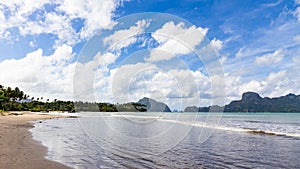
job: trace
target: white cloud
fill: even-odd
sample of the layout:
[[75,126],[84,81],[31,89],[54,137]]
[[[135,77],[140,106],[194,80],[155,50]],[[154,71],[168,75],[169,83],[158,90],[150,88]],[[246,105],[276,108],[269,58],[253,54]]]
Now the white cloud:
[[[6,1],[0,0],[1,7],[0,8],[0,37],[5,37],[4,34],[9,28],[18,28],[21,35],[36,35],[44,33],[48,33],[57,36],[56,46],[60,46],[64,43],[71,45],[75,44],[81,38],[85,39],[90,37],[100,29],[105,29],[108,25],[112,25],[113,21],[112,22],[113,13],[119,4],[119,1],[111,0],[88,0],[90,1],[82,0],[76,0],[72,1],[68,0],[62,0],[52,1],[48,0],[32,1],[26,1],[18,0]],[[77,19],[78,18],[84,20],[84,24],[81,30],[78,33],[74,30],[71,23],[73,19]],[[50,11],[46,11],[45,6],[46,4],[56,6]],[[38,10],[45,12],[38,15],[34,13]],[[9,15],[4,15],[4,7],[9,13]],[[29,16],[34,16],[34,20]]]
[[29,44],[29,46],[33,48],[36,47],[36,42],[34,41],[30,41]]
[[117,58],[117,56],[111,53],[105,53],[105,54],[101,56],[99,54],[96,56],[101,58],[100,63],[102,65],[106,66],[115,62]]
[[3,31],[2,35],[0,31],[0,37],[4,39],[10,39],[11,35],[12,34],[8,31],[5,31],[4,33]]
[[135,26],[131,26],[129,29],[121,30],[115,32],[111,35],[107,37],[104,38],[103,41],[106,45],[110,45],[108,46],[113,50],[118,50],[128,46],[136,42],[139,39],[135,36],[141,34],[142,34],[147,27],[149,26],[150,22],[150,21],[144,20],[137,21]]
[[[171,59],[172,58],[179,54],[187,54],[192,52],[195,50],[196,46],[200,44],[203,40],[208,30],[207,28],[204,28],[192,26],[188,28],[185,27],[184,23],[179,23],[176,25],[172,22],[167,22],[161,27],[163,28],[156,30],[153,34],[152,32],[152,36],[160,45],[160,46],[152,50],[150,57],[146,59],[146,61],[153,62]],[[162,55],[162,53],[171,53],[168,55]]]
[[51,61],[53,61],[57,64],[62,65],[66,65],[68,61],[69,61],[73,58],[72,51],[72,47],[71,47],[67,45],[61,45],[63,46],[59,46],[55,51],[51,57]]
[[241,85],[239,88],[239,93],[240,95],[245,92],[251,91],[256,92],[260,92],[262,89],[262,82],[256,81],[257,80],[253,80],[249,82]]
[[292,39],[296,42],[300,42],[300,35],[297,35]]
[[91,37],[91,35],[101,28],[104,28],[110,25],[113,21],[112,22],[113,13],[116,8],[119,4],[119,2],[118,1],[110,0],[88,0],[90,1],[82,0],[63,0],[58,9],[65,13],[72,19],[77,18],[81,18],[85,19],[85,24],[80,34],[81,38],[84,38]]
[[[16,28],[21,27],[27,23],[28,20],[29,22],[28,16],[38,9],[41,9],[44,4],[49,2],[47,1],[49,0],[33,1],[23,1],[19,0],[5,1],[1,0],[0,3],[2,6],[1,12],[4,17],[1,17],[1,18],[3,22],[1,22],[1,28],[0,32],[4,32],[5,30],[9,28],[16,27]],[[7,8],[11,16],[5,16],[4,13],[4,8]]]
[[[111,101],[120,103],[125,102],[136,101],[143,97],[149,97],[166,103],[173,108],[180,109],[184,109],[184,107],[191,105],[211,105],[213,97],[222,97],[213,95],[217,93],[212,91],[212,81],[214,81],[215,85],[221,83],[220,78],[216,77],[209,78],[201,72],[184,69],[171,69],[165,70],[162,68],[150,63],[137,63],[135,64],[124,65],[110,71],[110,77],[104,80],[100,80],[98,88],[103,92],[102,88],[106,88],[105,94],[112,92],[108,98],[114,98]],[[104,82],[109,82],[109,84]]]
[[234,100],[240,100],[243,93],[250,91],[259,93],[263,97],[277,97],[286,95],[289,93],[300,94],[300,82],[299,78],[295,78],[300,75],[299,73],[299,69],[295,65],[294,69],[278,71],[269,73],[267,76],[260,79],[256,79],[252,78],[248,81],[242,76],[231,74],[225,74],[225,82],[226,104],[227,104]]
[[66,43],[70,45],[76,44],[79,38],[75,31],[72,27],[71,24],[71,19],[66,16],[58,15],[54,13],[49,13],[45,14],[45,21],[41,22],[31,21],[25,22],[27,23],[19,27],[20,34],[24,36],[29,34],[32,35],[38,35],[43,33],[52,34],[56,35],[58,39],[56,42],[56,45],[61,45],[65,43]]
[[295,17],[299,20],[297,21],[300,21],[300,7],[297,7],[294,13]]
[[158,68],[154,65],[146,63],[135,63],[137,64],[133,64],[123,65],[118,68],[114,69],[111,70],[111,79],[112,77],[111,83],[112,81],[111,88],[113,93],[112,93],[115,97],[116,102],[129,102],[128,97],[130,85],[134,85],[132,83],[138,82],[135,79],[139,73],[147,72],[151,78],[152,75],[153,77],[153,70],[157,69]]
[[219,53],[219,52],[223,47],[223,42],[221,40],[214,38],[213,41],[212,39],[210,43],[213,48],[214,48],[218,55]]
[[242,57],[243,56],[244,48],[240,48],[238,52],[236,53],[235,57],[238,58]]
[[226,83],[227,103],[228,103],[233,100],[239,100],[244,92],[252,91],[253,92],[257,92],[261,95],[265,97],[276,97],[288,94],[289,93],[295,93],[297,94],[300,90],[296,89],[300,87],[299,83],[296,83],[292,81],[290,76],[294,73],[293,72],[281,71],[277,72],[272,72],[265,78],[261,80],[252,80],[247,82],[243,82],[241,81],[242,77],[238,76],[226,76]]
[[276,50],[274,53],[270,53],[256,58],[255,63],[260,64],[268,65],[276,63],[278,63],[283,60],[284,56],[283,50],[282,49],[278,49],[280,50]]
[[222,56],[219,60],[219,62],[223,65],[227,59],[227,57],[226,56]]
[[[118,56],[108,52],[109,53],[97,53],[92,60],[85,63],[81,63],[77,62],[76,67],[74,79],[73,83],[74,87],[73,95],[75,100],[94,101],[98,98],[98,100],[107,102],[111,97],[111,89],[109,85],[111,84],[111,76],[110,69],[107,67],[111,64],[114,63]],[[101,92],[97,92],[100,88]]]
[[3,85],[12,87],[17,86],[19,87],[31,96],[48,98],[52,99],[56,98],[63,99],[70,99],[72,96],[72,86],[75,63],[70,62],[73,58],[72,50],[71,46],[63,45],[58,47],[52,55],[48,56],[44,56],[42,48],[27,54],[24,58],[17,60],[13,59],[0,62],[0,67],[4,70],[0,72],[0,80]]
[[[111,53],[97,53],[93,60],[83,63],[73,61],[74,55],[72,52],[72,47],[67,45],[63,45],[56,48],[55,52],[52,55],[48,56],[43,55],[43,50],[39,49],[27,54],[24,58],[17,60],[13,59],[0,62],[0,66],[4,70],[0,72],[0,83],[6,86],[19,87],[31,96],[48,98],[52,99],[77,100],[94,101],[94,91],[95,93],[94,85],[102,83],[108,85],[111,83],[106,83],[110,78],[108,66],[112,63],[114,63],[117,56]],[[109,89],[100,94],[110,94]],[[103,86],[108,89],[109,86]],[[73,92],[73,85],[75,89]]]

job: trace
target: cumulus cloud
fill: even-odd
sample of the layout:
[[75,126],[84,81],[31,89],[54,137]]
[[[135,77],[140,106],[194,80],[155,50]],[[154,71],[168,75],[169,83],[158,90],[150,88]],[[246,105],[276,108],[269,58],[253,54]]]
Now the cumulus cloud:
[[[110,0],[76,0],[72,1],[68,0],[49,1],[51,0],[29,1],[24,1],[18,0],[6,1],[0,0],[0,38],[10,39],[11,29],[17,29],[16,36],[22,36],[33,35],[37,37],[42,34],[46,34],[55,39],[55,43],[53,47],[54,53],[48,56],[41,48],[27,54],[24,58],[16,60],[12,59],[0,62],[1,68],[6,69],[0,72],[0,79],[1,83],[7,86],[18,86],[31,95],[39,97],[41,93],[50,98],[69,99],[73,98],[73,88],[74,72],[86,77],[91,76],[97,71],[103,73],[108,72],[107,66],[115,61],[117,56],[111,53],[98,53],[93,60],[86,63],[81,63],[72,61],[74,56],[72,47],[83,39],[88,38],[101,29],[108,29],[115,24],[112,19],[116,8],[120,5],[120,1]],[[73,21],[78,19],[82,21],[81,27],[75,29],[72,24]],[[27,43],[32,47],[38,47],[35,41],[33,40]],[[101,71],[97,68],[101,64]],[[85,84],[83,79],[80,83]]]
[[[109,73],[108,65],[114,63],[117,57],[117,56],[111,53],[98,53],[95,55],[93,60],[83,63],[74,60],[74,55],[71,47],[67,45],[63,45],[56,48],[55,52],[52,55],[48,56],[43,55],[43,50],[39,49],[27,54],[24,58],[16,60],[14,59],[6,60],[0,63],[1,68],[4,70],[0,72],[0,80],[3,85],[12,87],[17,86],[30,95],[36,97],[41,97],[53,99],[55,98],[59,99],[74,100],[95,101],[95,87],[101,83],[107,85],[101,87],[109,88],[111,83],[108,83],[111,77]],[[110,92],[107,90],[100,94],[101,95]]]
[[[223,97],[214,95],[218,92],[213,90],[218,90],[218,88],[212,88],[212,84],[213,80],[216,86],[221,83],[220,78],[216,77],[209,77],[196,69],[196,71],[185,69],[167,69],[151,63],[137,63],[133,64],[123,65],[110,71],[110,77],[104,80],[110,84],[99,81],[99,89],[103,91],[104,87],[108,89],[105,93],[112,93],[113,102],[123,103],[124,102],[136,101],[142,97],[149,97],[166,103],[173,108],[178,108],[183,109],[187,106],[192,105],[203,106],[212,104],[212,99],[216,99],[213,97]],[[225,86],[220,85],[221,88]]]
[[297,83],[293,83],[290,79],[293,72],[281,71],[278,72],[272,72],[265,78],[261,80],[241,81],[242,77],[238,76],[226,76],[226,87],[227,103],[233,100],[235,100],[240,99],[241,95],[245,92],[251,91],[256,92],[257,92],[263,96],[272,97],[276,97],[288,94],[289,93],[294,93],[298,94],[296,93],[300,91],[294,90],[300,87]]
[[38,49],[32,52],[27,54],[24,58],[17,60],[13,59],[7,60],[0,62],[0,67],[4,70],[0,72],[0,80],[3,85],[8,86],[17,86],[24,90],[32,96],[39,97],[47,97],[51,99],[57,98],[64,99],[70,99],[72,91],[72,85],[75,63],[70,62],[73,58],[72,49],[69,45],[63,45],[58,47],[52,55],[48,56],[43,56],[43,49]]
[[[173,22],[167,22],[159,29],[152,33],[152,37],[160,44],[160,46],[152,50],[149,58],[145,59],[147,60],[145,61],[154,62],[165,60],[168,60],[181,54],[186,54],[190,53],[194,51],[196,46],[200,44],[203,41],[208,30],[207,28],[203,28],[194,26],[188,27],[190,28],[185,27],[184,23],[180,22],[181,23],[176,24]],[[160,53],[171,53],[168,55],[163,55]]]
[[58,40],[56,41],[56,45],[63,45],[61,44],[66,43],[69,45],[77,44],[75,43],[79,40],[79,36],[76,33],[74,29],[72,28],[70,19],[66,16],[58,15],[54,13],[49,13],[45,14],[45,21],[36,23],[36,21],[29,21],[25,24],[19,27],[19,30],[20,34],[24,36],[29,35],[36,35],[43,34],[43,33],[56,35]]
[[211,45],[219,55],[219,51],[223,48],[223,42],[221,40],[214,38],[213,41],[212,39],[210,43]]
[[258,79],[253,79],[247,80],[242,76],[231,74],[225,73],[225,88],[226,98],[225,103],[227,104],[234,100],[239,100],[244,92],[250,91],[259,93],[263,97],[277,97],[286,95],[289,93],[300,94],[300,82],[298,77],[299,75],[299,68],[295,67],[293,69],[278,71],[271,72],[265,77]]
[[81,32],[80,31],[80,36],[83,38],[90,37],[96,31],[100,28],[105,28],[114,22],[112,21],[113,13],[116,8],[119,4],[119,2],[118,1],[110,0],[88,0],[90,1],[82,0],[63,0],[58,9],[61,11],[66,13],[71,19],[80,18],[84,19],[85,20],[85,24]]
[[255,63],[260,64],[268,65],[278,63],[283,60],[284,56],[283,50],[282,49],[278,49],[280,50],[277,50],[273,53],[265,54],[267,55],[260,56],[256,58]]
[[[89,101],[93,102],[94,101],[98,98],[103,98],[99,100],[106,101],[102,99],[109,99],[111,96],[111,91],[109,91],[111,82],[110,84],[111,79],[110,70],[108,67],[110,64],[114,63],[118,56],[114,55],[114,54],[109,52],[105,53],[102,53],[98,52],[93,58],[93,59],[89,61],[84,63],[78,62],[76,62],[76,67],[75,71],[73,84],[74,88],[73,92],[74,100],[78,100]],[[101,88],[101,92],[96,92],[97,88]]]
[[[5,37],[6,32],[13,28],[17,28],[22,36],[29,35],[36,35],[44,33],[53,35],[57,37],[56,45],[59,46],[65,43],[71,45],[76,43],[81,38],[85,39],[91,37],[94,33],[100,29],[107,28],[108,25],[112,25],[113,21],[112,22],[113,13],[119,4],[119,1],[109,0],[88,0],[90,1],[82,0],[76,0],[72,1],[68,0],[50,1],[51,0],[29,1],[24,1],[18,0],[6,1],[0,0],[0,37]],[[79,18],[84,21],[81,31],[77,32],[72,26],[72,21]],[[44,6],[51,6],[50,10]]]

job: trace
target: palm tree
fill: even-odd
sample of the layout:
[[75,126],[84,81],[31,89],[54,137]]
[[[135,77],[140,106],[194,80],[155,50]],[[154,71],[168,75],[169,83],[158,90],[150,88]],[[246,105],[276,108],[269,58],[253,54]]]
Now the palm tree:
[[6,96],[10,98],[12,94],[12,90],[11,87],[8,87],[6,91],[7,95]]
[[18,95],[18,97],[20,100],[24,99],[25,95],[24,97],[24,92],[22,91],[20,91]]
[[2,108],[3,112],[4,111],[4,107],[3,104],[5,101],[5,96],[3,91],[2,90],[1,88],[0,90],[0,101]]

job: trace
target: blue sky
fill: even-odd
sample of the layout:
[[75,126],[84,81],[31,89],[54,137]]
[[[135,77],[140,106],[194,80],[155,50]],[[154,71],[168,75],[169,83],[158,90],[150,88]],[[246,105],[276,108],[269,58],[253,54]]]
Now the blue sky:
[[[187,105],[209,105],[215,103],[228,102],[234,99],[239,99],[242,93],[248,91],[258,92],[263,96],[274,97],[291,93],[300,94],[299,76],[300,50],[300,0],[267,0],[263,1],[243,0],[184,0],[180,1],[166,0],[149,1],[145,0],[131,1],[119,1],[109,0],[97,1],[93,0],[87,1],[80,0],[70,1],[66,0],[56,1],[43,0],[35,2],[12,1],[8,2],[0,0],[0,65],[2,69],[0,73],[0,83],[6,86],[18,86],[26,92],[37,97],[77,100],[82,99],[110,102],[135,101],[140,97],[147,96],[166,102],[174,109],[180,109]],[[151,15],[149,19],[140,13],[153,12],[172,14],[168,17],[155,18]],[[159,37],[159,33],[164,32],[183,41],[177,41],[178,46],[174,45],[172,41]],[[195,53],[186,51],[179,42],[186,42],[191,50],[202,51],[203,57],[199,59]],[[211,54],[213,60],[201,49],[209,45],[214,48],[215,53]],[[119,47],[112,48],[112,43],[119,43]],[[184,32],[189,32],[195,35],[188,37]],[[203,41],[199,40],[201,34],[206,36]],[[226,93],[217,95],[214,90]],[[124,41],[118,42],[118,38],[124,37]],[[121,86],[127,79],[126,86]],[[130,33],[133,37],[125,37]],[[95,34],[99,37],[91,39]],[[178,33],[172,35],[172,30]],[[218,63],[208,65],[213,61]],[[122,79],[116,76],[127,77]],[[119,96],[115,93],[124,93]],[[75,78],[83,78],[82,81]],[[163,55],[164,59],[158,58]]]

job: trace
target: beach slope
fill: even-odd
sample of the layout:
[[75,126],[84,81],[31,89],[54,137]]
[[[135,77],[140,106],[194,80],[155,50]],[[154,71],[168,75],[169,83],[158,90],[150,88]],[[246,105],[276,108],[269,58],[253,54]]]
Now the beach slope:
[[56,117],[48,115],[38,115],[30,113],[25,112],[11,113],[0,113],[0,118],[0,169],[39,169],[43,168],[54,169],[64,169],[68,168],[68,167],[56,162],[45,159],[47,152],[47,148],[42,145],[38,142],[32,139],[32,135],[29,130],[29,129],[33,127],[32,121],[39,120],[49,119],[54,118],[58,118],[56,115]]

